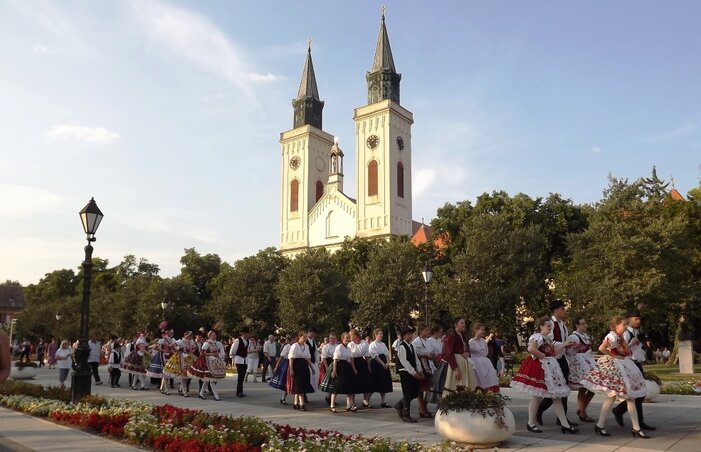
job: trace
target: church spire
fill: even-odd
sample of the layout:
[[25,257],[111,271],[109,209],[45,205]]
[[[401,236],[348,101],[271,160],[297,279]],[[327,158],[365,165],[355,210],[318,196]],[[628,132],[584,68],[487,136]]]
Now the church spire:
[[387,99],[399,103],[400,97],[400,85],[401,75],[396,72],[390,44],[385,22],[385,9],[383,5],[381,12],[381,23],[372,69],[367,73],[366,77],[368,84],[368,103],[371,104]]
[[307,41],[308,47],[307,54],[298,91],[297,97],[292,102],[294,110],[294,128],[310,125],[322,130],[322,113],[324,102],[320,100],[311,54],[311,39]]

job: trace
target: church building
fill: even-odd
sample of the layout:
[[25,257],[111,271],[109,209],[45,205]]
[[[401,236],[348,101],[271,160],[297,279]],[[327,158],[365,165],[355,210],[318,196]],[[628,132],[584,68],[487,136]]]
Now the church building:
[[309,248],[324,247],[332,251],[337,250],[346,237],[377,238],[399,235],[411,236],[427,228],[412,220],[412,152],[411,129],[414,115],[400,104],[400,76],[395,67],[383,13],[376,49],[371,69],[366,75],[368,98],[367,104],[354,109],[355,141],[356,193],[350,196],[344,192],[344,154],[337,138],[322,128],[322,114],[324,103],[319,96],[309,44],[297,97],[292,101],[294,114],[293,128],[280,134],[282,165],[280,250],[286,255],[295,255]]

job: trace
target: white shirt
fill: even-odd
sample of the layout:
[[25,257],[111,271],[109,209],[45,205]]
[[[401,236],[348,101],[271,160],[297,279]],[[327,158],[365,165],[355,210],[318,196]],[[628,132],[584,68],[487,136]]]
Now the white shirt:
[[333,359],[336,360],[344,361],[348,361],[352,359],[352,355],[350,349],[342,344],[339,344],[336,348],[333,355]]
[[[551,332],[546,336],[551,340],[555,346],[562,344],[568,336],[568,332],[566,326],[564,322],[560,321],[553,315],[551,318]],[[562,342],[554,340],[554,329],[559,327],[561,335]],[[563,347],[557,349],[555,357],[559,359],[565,354],[566,349]]]
[[[418,372],[415,368],[415,363],[409,362],[409,357],[407,356],[406,347],[398,346],[397,351],[397,357],[403,366],[403,370],[408,372],[412,376]],[[403,341],[401,341],[407,344],[411,349],[412,345]],[[415,349],[414,351],[415,355],[416,353]]]
[[305,343],[301,345],[297,342],[290,347],[290,350],[287,357],[290,359],[311,359],[309,348]]
[[216,351],[221,359],[225,358],[225,350],[223,344],[219,341],[212,341],[208,340],[203,344],[201,348],[203,352],[211,353]]
[[277,355],[277,347],[275,342],[267,341],[266,340],[263,347],[263,351],[268,357],[275,358]]
[[[64,349],[60,348],[56,351],[57,365],[58,369],[71,369],[72,365],[71,347]],[[65,357],[67,359],[59,359]]]
[[98,341],[88,341],[88,344],[90,348],[90,353],[88,358],[88,362],[100,362],[101,350],[101,343]]
[[333,358],[334,352],[338,345],[339,344],[335,344],[327,343],[322,348],[321,353],[321,357],[322,359],[329,358]]
[[289,344],[285,344],[281,350],[281,355],[280,353],[281,358],[286,358],[289,356],[289,352],[291,348],[291,344],[287,343]]
[[641,363],[644,363],[646,359],[646,354],[642,347],[642,345],[639,340],[636,344],[630,344],[633,338],[637,338],[639,334],[639,330],[635,328],[628,326],[624,332],[623,337],[629,345],[630,351],[631,351],[632,359]]
[[389,354],[388,348],[383,341],[372,341],[369,347],[370,358],[374,359],[380,355],[385,355],[386,358],[388,358]]
[[442,350],[443,344],[441,339],[437,339],[433,337],[429,337],[427,340],[435,356],[442,354]]
[[181,339],[176,342],[176,346],[179,351],[184,355],[192,354],[197,348],[195,341],[191,339],[189,340]]
[[[420,359],[420,355],[427,355],[432,353],[432,348],[428,342],[428,338],[424,339],[419,336],[417,336],[412,343],[414,350],[416,354],[417,360]],[[435,371],[435,366],[433,362],[432,358],[426,357],[426,362],[429,368],[424,370],[427,372],[431,372]],[[422,367],[426,367],[423,364]]]
[[236,355],[239,345],[239,341],[243,339],[244,340],[245,350],[248,351],[248,346],[250,341],[246,341],[245,339],[241,338],[237,338],[232,345],[230,352],[230,356],[234,361],[235,364],[246,364],[246,358]]
[[361,341],[360,343],[349,342],[348,347],[350,350],[353,358],[362,357],[370,357],[369,351],[369,347],[365,341]]
[[112,350],[109,355],[108,363],[108,367],[112,368],[113,369],[117,368],[116,369],[120,368],[120,366],[123,360],[123,356],[121,350],[120,351]]

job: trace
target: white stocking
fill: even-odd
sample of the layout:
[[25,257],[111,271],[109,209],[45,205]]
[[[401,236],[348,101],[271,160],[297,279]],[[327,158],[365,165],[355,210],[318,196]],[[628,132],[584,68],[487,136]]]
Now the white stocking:
[[599,419],[596,425],[600,428],[604,429],[606,420],[611,410],[612,406],[615,401],[615,397],[607,397],[603,402],[600,414]]
[[637,430],[641,429],[635,403],[635,399],[631,399],[627,399],[627,404],[628,412],[630,416],[631,422],[633,429]]
[[556,396],[553,400],[553,404],[554,410],[562,426],[566,428],[570,428],[569,422],[568,422],[561,399]]
[[539,406],[542,401],[542,397],[533,396],[529,402],[528,415],[528,424],[532,427],[537,425],[536,419],[537,411]]
[[216,388],[216,381],[211,381],[210,383],[210,387],[212,394],[215,399],[218,398],[219,398]]

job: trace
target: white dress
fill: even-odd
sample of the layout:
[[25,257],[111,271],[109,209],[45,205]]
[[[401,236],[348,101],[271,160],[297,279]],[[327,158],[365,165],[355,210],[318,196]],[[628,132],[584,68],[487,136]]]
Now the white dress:
[[581,380],[594,368],[596,364],[591,352],[591,345],[589,336],[585,333],[581,333],[574,331],[567,339],[574,344],[566,350],[566,356],[570,370],[568,380],[569,387],[573,390],[577,390],[582,387]]
[[604,341],[606,348],[616,355],[623,358],[616,358],[606,355],[599,359],[595,367],[585,375],[581,382],[583,386],[594,392],[603,393],[610,397],[615,396],[634,399],[640,397],[644,397],[647,393],[647,388],[643,375],[630,357],[630,351],[624,340],[612,331],[605,337]]
[[469,340],[470,355],[475,368],[475,372],[477,379],[477,387],[485,390],[499,387],[499,381],[495,370],[491,360],[487,357],[488,353],[488,347],[485,338],[475,339],[473,338]]

